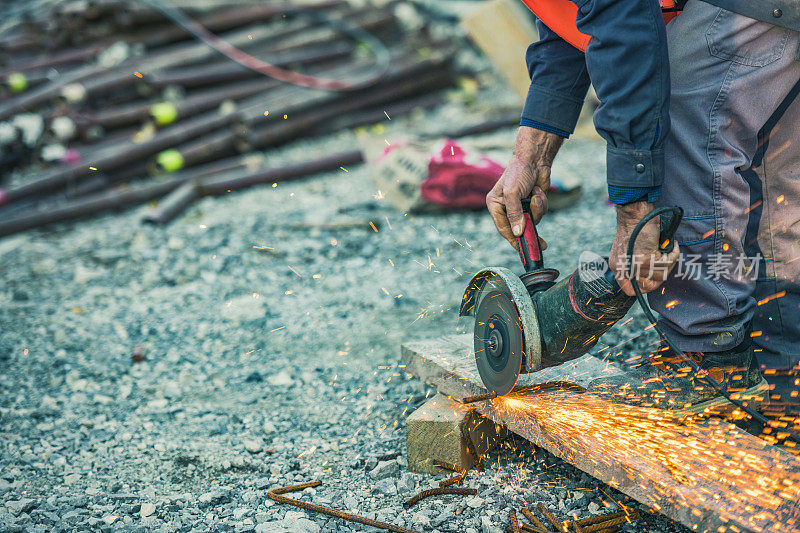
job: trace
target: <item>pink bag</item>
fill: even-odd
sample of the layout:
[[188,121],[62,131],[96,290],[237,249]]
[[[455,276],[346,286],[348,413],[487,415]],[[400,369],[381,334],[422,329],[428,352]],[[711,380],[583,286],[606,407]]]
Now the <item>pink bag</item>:
[[422,197],[427,202],[448,209],[472,209],[485,208],[486,203],[485,197],[503,173],[505,167],[486,157],[478,158],[469,154],[457,143],[451,139],[447,139],[439,153],[432,156],[428,166],[428,176],[421,186]]

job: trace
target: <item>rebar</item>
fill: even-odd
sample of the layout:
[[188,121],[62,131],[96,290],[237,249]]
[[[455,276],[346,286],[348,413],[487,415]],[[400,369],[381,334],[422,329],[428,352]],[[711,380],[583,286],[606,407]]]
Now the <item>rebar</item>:
[[494,392],[488,392],[483,394],[467,397],[460,400],[460,403],[465,404],[470,404],[493,399],[497,397],[497,394]]
[[599,523],[607,521],[617,517],[626,515],[625,511],[619,511],[591,517],[580,519],[576,521],[580,526],[588,526]]
[[300,484],[272,489],[267,492],[267,496],[272,500],[281,503],[289,505],[341,519],[381,529],[392,531],[399,533],[418,533],[417,531],[359,516],[340,511],[319,505],[283,496],[283,494],[299,491],[311,487],[315,487],[321,485],[322,481],[313,481]]
[[563,524],[556,519],[556,518],[542,502],[537,503],[537,508],[542,515],[552,524],[556,531],[562,532],[564,531]]
[[638,519],[641,513],[637,510],[633,510],[631,513],[616,517],[606,521],[597,523],[584,528],[583,533],[597,533],[616,526]]
[[440,482],[438,487],[442,488],[450,486],[459,483],[464,480],[467,476],[467,470],[464,470],[454,476]]
[[586,389],[578,384],[566,381],[552,381],[543,383],[524,386],[513,390],[513,394],[526,394],[538,392],[551,389],[561,389],[570,390],[581,394],[587,391]]
[[522,532],[523,531],[527,533],[552,533],[550,530],[544,529],[535,528],[524,524],[520,524],[520,528]]
[[433,462],[433,466],[439,468],[457,473],[461,472],[464,469],[452,463],[437,460]]
[[434,488],[422,491],[411,498],[403,504],[404,508],[408,509],[423,499],[436,495],[448,495],[452,494],[457,495],[477,495],[477,489],[468,488],[448,487],[446,488]]
[[509,509],[509,520],[512,533],[520,533],[520,525],[516,513],[515,509]]
[[526,519],[534,526],[534,528],[539,530],[543,532],[550,533],[547,527],[540,521],[536,517],[530,510],[526,508],[522,508],[521,512]]

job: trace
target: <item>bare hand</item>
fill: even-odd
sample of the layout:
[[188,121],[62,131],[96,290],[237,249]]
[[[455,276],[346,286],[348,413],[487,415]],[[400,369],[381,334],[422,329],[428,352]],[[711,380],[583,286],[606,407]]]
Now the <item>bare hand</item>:
[[[515,152],[502,176],[487,196],[487,207],[500,234],[509,241],[514,248],[518,250],[517,237],[523,233],[525,225],[521,202],[524,198],[531,198],[531,206],[534,222],[538,222],[547,210],[547,198],[545,193],[549,188],[552,161],[564,139],[560,136],[532,128],[520,127],[517,138]],[[547,244],[542,241],[541,245],[544,250]]]
[[[660,233],[658,218],[654,218],[643,227],[636,240],[633,259],[634,273],[642,293],[646,293],[657,289],[665,281],[678,259],[680,252],[676,242],[672,252],[665,254],[659,248],[659,237]],[[641,219],[653,210],[653,204],[642,201],[617,206],[617,228],[610,255],[609,262],[622,289],[628,296],[634,296],[634,292],[628,274],[627,248],[631,233]]]

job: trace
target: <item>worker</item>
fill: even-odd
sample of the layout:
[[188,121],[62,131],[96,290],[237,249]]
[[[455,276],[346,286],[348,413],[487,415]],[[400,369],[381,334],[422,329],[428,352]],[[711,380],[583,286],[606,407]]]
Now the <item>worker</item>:
[[[660,315],[657,323],[676,347],[686,352],[730,393],[763,385],[762,373],[770,382],[772,400],[797,404],[800,357],[800,53],[800,8],[796,0],[689,0],[675,7],[683,11],[665,25],[658,0],[523,0],[538,17],[539,40],[528,48],[526,58],[531,79],[513,154],[504,174],[487,197],[487,205],[498,231],[514,246],[524,227],[520,199],[530,197],[535,220],[547,212],[547,191],[553,161],[564,139],[573,132],[590,82],[601,102],[594,115],[594,126],[607,143],[607,194],[616,211],[616,231],[608,261],[625,293],[634,294],[627,276],[626,249],[631,231],[642,217],[660,205],[679,205],[686,213],[675,237],[679,244],[671,253],[659,252],[657,220],[647,224],[635,243],[634,269],[642,291],[647,292],[650,306]],[[627,403],[674,409],[718,399],[718,393],[706,380],[686,372],[686,364],[663,343],[624,375],[605,379],[598,386]]]

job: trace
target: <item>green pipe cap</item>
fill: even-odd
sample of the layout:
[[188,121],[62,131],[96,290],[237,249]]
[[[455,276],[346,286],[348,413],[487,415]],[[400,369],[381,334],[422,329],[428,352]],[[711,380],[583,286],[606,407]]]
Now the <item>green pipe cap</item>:
[[184,164],[184,159],[181,153],[175,149],[169,149],[159,153],[156,158],[157,165],[167,172],[174,172],[180,170]]
[[176,106],[169,102],[161,102],[151,106],[150,111],[151,115],[159,126],[165,126],[174,122],[178,116],[178,110]]

